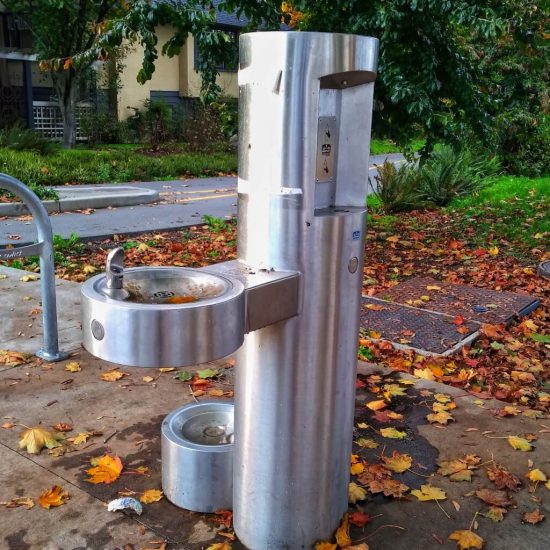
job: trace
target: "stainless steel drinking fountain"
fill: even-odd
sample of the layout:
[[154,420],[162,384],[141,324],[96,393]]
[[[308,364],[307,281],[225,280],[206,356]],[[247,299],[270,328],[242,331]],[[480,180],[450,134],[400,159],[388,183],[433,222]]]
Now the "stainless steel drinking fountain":
[[191,364],[214,359],[236,350],[235,431],[233,466],[233,506],[235,531],[241,542],[251,550],[311,548],[318,540],[329,540],[348,507],[349,458],[352,447],[357,342],[362,281],[373,91],[377,67],[378,41],[374,38],[340,34],[292,32],[258,32],[240,36],[239,103],[238,260],[198,269],[145,267],[123,270],[123,287],[130,295],[120,300],[107,284],[107,274],[91,278],[83,287],[83,317],[84,345],[91,353],[110,361],[137,366],[165,366]]

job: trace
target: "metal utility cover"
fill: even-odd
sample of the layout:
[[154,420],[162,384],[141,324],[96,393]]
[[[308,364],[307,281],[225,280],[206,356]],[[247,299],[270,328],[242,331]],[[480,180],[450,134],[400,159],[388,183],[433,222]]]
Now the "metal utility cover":
[[[376,297],[395,303],[407,304],[411,301],[418,300],[422,296],[428,296],[430,300],[425,303],[424,309],[453,316],[460,315],[467,319],[490,324],[507,324],[516,316],[525,315],[534,310],[540,304],[539,300],[530,296],[504,291],[497,291],[465,285],[442,282],[426,277],[414,277],[390,289],[380,292]],[[428,287],[437,287],[441,290],[428,290]]]
[[361,326],[372,338],[372,332],[380,333],[380,339],[389,340],[396,348],[407,349],[413,349],[425,355],[435,354],[440,355],[449,355],[473,339],[480,327],[480,323],[473,321],[465,321],[462,326],[467,327],[468,331],[464,334],[459,332],[452,316],[424,310],[402,304],[394,303],[372,297],[362,297]]

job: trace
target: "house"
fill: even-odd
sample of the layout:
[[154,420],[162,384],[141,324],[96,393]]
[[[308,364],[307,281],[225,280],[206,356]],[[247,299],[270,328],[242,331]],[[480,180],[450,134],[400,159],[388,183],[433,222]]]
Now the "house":
[[[18,120],[52,138],[61,138],[63,126],[60,113],[55,100],[53,88],[49,74],[40,72],[32,46],[32,33],[24,22],[12,14],[0,11],[0,128],[10,126]],[[201,84],[200,76],[195,67],[200,54],[191,35],[177,56],[170,58],[160,55],[156,63],[156,69],[151,80],[142,85],[137,82],[136,77],[143,59],[143,49],[138,45],[129,47],[124,58],[119,60],[122,66],[116,104],[117,115],[120,121],[133,114],[132,108],[142,108],[144,100],[163,100],[172,106],[179,105],[199,96]],[[218,10],[214,28],[231,34],[234,38],[235,61],[226,67],[219,67],[218,83],[226,96],[237,97],[238,91],[237,83],[238,35],[247,22],[245,18]],[[92,88],[83,84],[80,97],[79,110],[83,112],[98,108],[105,93],[101,86]],[[159,50],[171,35],[171,27],[161,27],[157,29]],[[99,61],[94,67],[98,74],[105,70]],[[86,137],[77,133],[79,139]],[[97,78],[98,83],[106,79]],[[220,0],[214,0],[215,6]]]

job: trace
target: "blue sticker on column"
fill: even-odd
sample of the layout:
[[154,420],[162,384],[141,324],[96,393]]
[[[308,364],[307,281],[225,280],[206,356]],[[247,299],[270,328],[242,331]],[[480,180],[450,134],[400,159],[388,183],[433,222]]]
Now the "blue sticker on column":
[[352,240],[359,240],[361,235],[361,231],[357,230],[352,232]]

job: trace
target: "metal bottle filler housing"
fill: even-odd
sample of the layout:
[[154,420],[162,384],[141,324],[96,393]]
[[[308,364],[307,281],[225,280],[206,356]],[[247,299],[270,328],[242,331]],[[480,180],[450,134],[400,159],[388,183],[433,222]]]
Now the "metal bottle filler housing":
[[130,299],[114,299],[105,275],[96,276],[83,285],[83,317],[84,345],[94,356],[134,366],[169,366],[211,360],[236,350],[235,435],[233,466],[233,504],[235,532],[244,545],[254,550],[311,548],[317,540],[329,540],[348,507],[349,458],[352,448],[357,342],[362,281],[373,91],[377,67],[378,41],[374,38],[340,34],[292,32],[257,32],[240,36],[239,102],[238,260],[201,269],[129,268],[122,276],[152,289],[152,296],[164,295],[164,286],[202,288],[207,281],[216,290],[192,304],[135,303]]

